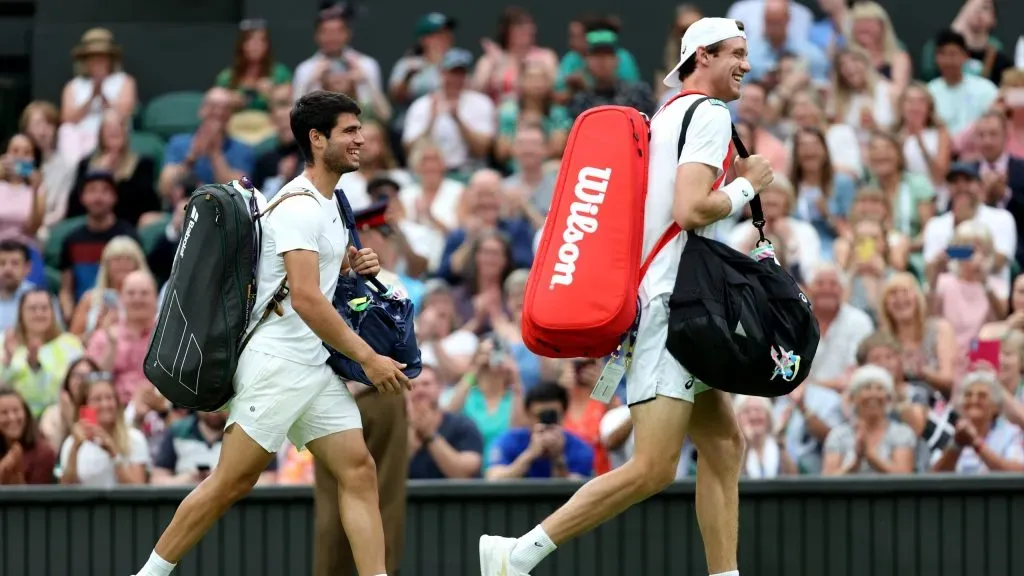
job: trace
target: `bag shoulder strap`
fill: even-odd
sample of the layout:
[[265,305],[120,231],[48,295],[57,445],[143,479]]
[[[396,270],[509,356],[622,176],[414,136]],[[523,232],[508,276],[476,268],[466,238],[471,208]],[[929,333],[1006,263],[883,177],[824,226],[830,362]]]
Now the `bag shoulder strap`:
[[257,214],[257,218],[261,218],[268,214],[285,200],[298,196],[306,196],[316,199],[315,195],[311,192],[306,190],[299,190],[301,191],[289,192],[284,194],[276,198],[268,204],[264,210]]
[[[681,229],[678,224],[673,221],[665,232],[661,236],[641,265],[639,279],[642,280],[653,261],[660,251],[679,235]],[[681,126],[680,134],[677,143],[677,153],[676,155],[677,161],[680,156],[685,145],[686,135],[696,110],[699,105],[707,101],[713,99],[709,96],[703,96],[695,101],[689,108],[684,116]],[[674,99],[680,96],[676,96],[666,104],[666,108]]]

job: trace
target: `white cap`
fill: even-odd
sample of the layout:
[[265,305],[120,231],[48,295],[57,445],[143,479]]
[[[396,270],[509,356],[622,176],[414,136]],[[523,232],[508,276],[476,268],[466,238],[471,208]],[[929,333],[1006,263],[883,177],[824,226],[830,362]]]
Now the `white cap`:
[[693,57],[699,47],[706,47],[731,38],[746,38],[745,32],[741,29],[737,20],[725,18],[711,17],[705,17],[697,21],[688,27],[682,38],[679,63],[670,71],[663,81],[666,86],[676,88],[681,87],[681,82],[678,77],[678,71],[686,61]]

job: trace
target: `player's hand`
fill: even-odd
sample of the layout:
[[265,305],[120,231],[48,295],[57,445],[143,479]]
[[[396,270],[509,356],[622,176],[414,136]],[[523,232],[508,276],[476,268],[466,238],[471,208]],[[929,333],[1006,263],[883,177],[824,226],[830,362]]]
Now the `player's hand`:
[[737,156],[733,164],[736,170],[737,176],[746,178],[758,193],[769,186],[774,181],[774,174],[770,165],[767,159],[760,155],[754,154],[745,159]]
[[362,366],[370,382],[382,393],[399,394],[405,389],[410,389],[409,380],[401,370],[407,366],[385,356],[376,354]]
[[376,277],[381,270],[378,257],[374,251],[370,248],[363,248],[358,250],[353,246],[349,246],[348,251],[349,262],[352,269],[361,276],[369,278]]

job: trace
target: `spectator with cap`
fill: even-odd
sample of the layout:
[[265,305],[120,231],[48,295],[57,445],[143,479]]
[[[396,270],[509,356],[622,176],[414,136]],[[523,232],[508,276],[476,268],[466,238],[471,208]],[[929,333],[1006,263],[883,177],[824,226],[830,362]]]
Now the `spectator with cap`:
[[406,395],[409,415],[409,479],[456,479],[479,478],[482,466],[483,438],[471,419],[460,413],[445,411],[440,408],[439,401],[443,386],[433,366],[424,364],[422,373],[412,382],[412,391]]
[[402,142],[409,149],[422,138],[429,138],[441,148],[447,170],[467,175],[472,169],[482,166],[491,149],[496,130],[495,109],[490,98],[467,87],[467,73],[473,62],[472,54],[462,48],[453,48],[446,53],[442,61],[442,85],[438,90],[420,97],[410,107],[406,116]]
[[171,185],[184,172],[194,173],[199,181],[204,183],[229,182],[252,173],[255,160],[250,147],[228,136],[227,124],[234,111],[234,98],[230,90],[216,87],[207,91],[198,113],[201,124],[193,134],[177,134],[170,139],[165,150],[164,162],[160,178],[160,190],[165,199]]
[[63,240],[60,253],[61,286],[60,299],[65,318],[70,318],[75,304],[85,292],[94,286],[104,247],[113,237],[125,235],[137,240],[135,229],[128,223],[118,219],[114,211],[117,200],[116,184],[113,175],[108,172],[90,172],[85,175],[79,194],[81,202],[85,209],[85,222],[67,235]]
[[752,80],[762,80],[778,74],[779,61],[783,55],[795,55],[807,69],[813,79],[820,82],[826,81],[829,70],[829,62],[824,53],[807,39],[807,35],[791,36],[788,30],[792,5],[788,0],[767,0],[763,3],[764,21],[764,36],[749,36],[748,55],[751,71],[749,75]]
[[261,19],[244,19],[239,24],[231,66],[221,71],[215,79],[214,85],[235,91],[236,107],[241,110],[267,110],[275,87],[291,84],[291,71],[282,63],[275,59],[270,36],[266,21]]
[[264,152],[256,158],[251,179],[255,186],[269,199],[287,182],[295,176],[300,165],[299,158],[299,148],[295,141],[290,122],[290,114],[292,106],[291,85],[280,85],[271,89],[269,102],[270,116],[276,132],[275,147]]
[[389,81],[388,91],[392,101],[403,110],[417,98],[441,88],[442,76],[441,62],[446,52],[454,46],[454,31],[457,24],[456,20],[440,12],[432,12],[421,17],[415,28],[416,44],[412,52],[402,56],[393,67]]
[[[557,102],[565,104],[570,101],[575,92],[585,89],[594,82],[588,70],[586,59],[589,46],[587,34],[594,31],[604,30],[619,34],[621,28],[616,17],[606,17],[597,19],[579,18],[569,22],[569,43],[570,49],[561,59],[555,83],[555,93]],[[617,65],[614,76],[623,82],[640,82],[641,76],[635,57],[622,45],[616,47],[615,52]]]
[[928,88],[935,101],[937,114],[955,137],[967,129],[989,109],[998,97],[998,87],[986,78],[964,73],[964,67],[970,57],[965,39],[962,35],[952,30],[944,30],[938,34],[935,40],[936,50],[936,63],[939,70],[939,77],[928,83]]
[[329,1],[322,4],[317,16],[314,41],[319,51],[298,65],[295,72],[293,83],[294,91],[293,98],[297,99],[313,91],[324,89],[322,82],[323,75],[333,68],[344,67],[349,69],[358,68],[365,81],[356,87],[356,92],[353,96],[357,101],[364,102],[371,101],[373,97],[371,86],[376,87],[379,92],[381,85],[381,75],[379,63],[372,57],[355,50],[351,45],[352,30],[351,26],[354,15],[353,8],[346,3]]
[[626,82],[617,77],[618,58],[617,51],[619,45],[617,32],[609,30],[597,30],[587,33],[588,51],[586,59],[587,69],[592,79],[591,85],[585,89],[576,91],[567,107],[570,116],[574,119],[587,109],[602,105],[613,105],[630,106],[645,114],[652,115],[655,111],[655,102],[649,85],[642,81]]
[[372,249],[378,256],[381,269],[377,276],[378,281],[393,288],[410,299],[417,306],[425,288],[423,282],[400,271],[399,267],[402,254],[396,237],[396,230],[387,219],[388,202],[376,203],[354,214],[356,227],[364,247]]
[[437,230],[409,219],[406,214],[404,206],[399,198],[399,183],[385,176],[372,179],[367,185],[367,192],[372,203],[384,203],[386,207],[384,219],[391,231],[398,253],[396,270],[412,278],[421,278],[429,271],[437,270],[443,252],[445,239]]

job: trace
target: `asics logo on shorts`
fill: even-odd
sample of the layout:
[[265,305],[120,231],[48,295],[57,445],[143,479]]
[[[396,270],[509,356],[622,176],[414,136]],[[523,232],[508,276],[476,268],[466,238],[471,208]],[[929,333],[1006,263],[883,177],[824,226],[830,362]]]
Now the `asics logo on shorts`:
[[549,285],[550,290],[557,285],[567,286],[572,284],[575,271],[575,264],[580,254],[578,243],[588,234],[594,233],[598,227],[597,215],[604,200],[612,172],[611,168],[600,169],[591,167],[584,167],[579,171],[575,188],[575,195],[578,201],[571,203],[570,214],[566,220],[565,227],[562,237],[564,242],[558,249],[558,261],[554,266],[554,272]]

